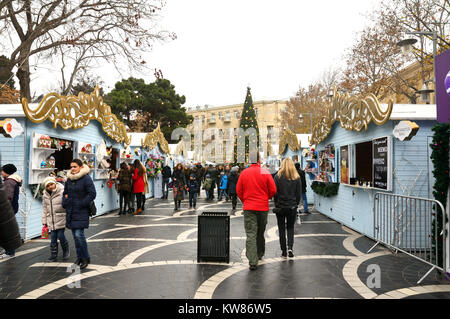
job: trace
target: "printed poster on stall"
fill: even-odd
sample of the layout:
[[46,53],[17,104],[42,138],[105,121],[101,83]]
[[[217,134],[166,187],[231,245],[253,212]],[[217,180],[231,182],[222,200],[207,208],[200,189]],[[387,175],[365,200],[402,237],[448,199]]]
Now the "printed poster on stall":
[[349,178],[349,147],[348,145],[346,146],[342,146],[340,149],[340,157],[341,177],[341,183],[345,184],[349,184],[350,183]]

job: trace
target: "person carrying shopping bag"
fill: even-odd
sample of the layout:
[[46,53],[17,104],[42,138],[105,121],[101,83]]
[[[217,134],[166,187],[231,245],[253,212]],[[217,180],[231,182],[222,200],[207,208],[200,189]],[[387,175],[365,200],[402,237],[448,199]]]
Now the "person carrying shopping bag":
[[[274,197],[275,203],[275,207],[274,212],[277,218],[279,234],[279,240],[283,258],[289,257],[294,258],[293,250],[294,240],[294,228],[297,215],[297,207],[299,207],[302,190],[301,180],[292,160],[290,158],[286,158],[282,163],[281,168],[274,178],[277,191]],[[286,241],[286,229],[287,231],[287,244]]]
[[58,253],[58,238],[63,252],[63,260],[66,260],[70,257],[69,244],[65,236],[66,220],[66,211],[62,205],[63,200],[64,186],[56,181],[55,177],[47,177],[43,182],[44,190],[42,204],[43,204],[42,223],[45,227],[46,225],[50,231],[50,237],[51,241],[50,246],[50,254],[49,261],[56,261]]

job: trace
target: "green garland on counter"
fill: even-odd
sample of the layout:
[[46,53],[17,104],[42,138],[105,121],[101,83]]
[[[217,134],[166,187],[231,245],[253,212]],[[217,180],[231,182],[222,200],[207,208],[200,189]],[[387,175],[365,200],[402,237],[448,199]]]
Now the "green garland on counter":
[[338,193],[339,188],[340,184],[338,183],[326,183],[314,181],[311,185],[312,190],[317,194],[324,197],[332,197],[337,195]]
[[[435,199],[443,204],[445,210],[447,204],[447,195],[449,184],[449,146],[450,124],[441,123],[436,125],[432,129],[435,133],[433,137],[433,143],[429,145],[432,149],[432,153],[431,157],[434,167],[433,174],[435,178],[434,190],[433,194]],[[441,234],[443,229],[442,220],[442,215],[443,213],[439,207],[436,208],[437,212],[435,219],[437,223],[433,222],[432,227],[432,234],[435,234],[435,229],[437,225],[437,229],[438,238],[432,237],[432,242],[433,252],[435,252],[437,247],[439,259],[438,260],[438,265],[442,267],[443,261],[442,241],[443,239]]]

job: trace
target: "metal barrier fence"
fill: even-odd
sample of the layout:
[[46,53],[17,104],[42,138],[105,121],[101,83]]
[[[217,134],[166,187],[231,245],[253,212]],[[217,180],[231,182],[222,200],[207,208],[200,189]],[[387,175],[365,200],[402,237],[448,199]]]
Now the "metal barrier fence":
[[[438,251],[438,244],[439,238],[444,232],[438,235],[438,227],[433,227],[438,222],[437,217],[438,207],[441,207],[443,229],[446,229],[446,220],[445,216],[446,212],[442,204],[436,200],[383,193],[376,193],[374,197],[374,205],[373,209],[374,217],[374,238],[378,243],[366,253],[370,253],[377,245],[382,244],[420,260],[428,264],[433,267],[418,281],[418,285],[435,269],[442,271],[447,268],[441,264],[446,262],[446,235],[442,236],[442,250]],[[433,248],[433,238],[437,240]]]

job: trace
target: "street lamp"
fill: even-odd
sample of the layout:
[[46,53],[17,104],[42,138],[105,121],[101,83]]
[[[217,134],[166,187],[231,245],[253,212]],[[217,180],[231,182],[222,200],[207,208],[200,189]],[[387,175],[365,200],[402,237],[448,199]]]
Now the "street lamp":
[[[407,32],[406,34],[410,35],[431,36],[433,43],[433,53],[434,75],[433,80],[427,82],[432,82],[436,83],[435,73],[436,71],[436,66],[437,44],[437,35],[438,37],[437,31],[427,32],[422,32],[416,31],[418,32]],[[397,44],[402,50],[402,54],[407,54],[412,51],[412,47],[417,41],[417,39],[407,39],[399,42]],[[421,90],[416,93],[420,94],[423,101],[428,103],[430,99],[429,98],[430,94],[434,92],[434,90],[429,90],[425,81]]]
[[310,117],[311,123],[311,134],[312,136],[313,124],[313,114],[311,113],[305,113],[301,114],[299,116],[299,122],[302,123],[303,123],[304,118],[303,118],[303,114],[307,115],[311,116]]

